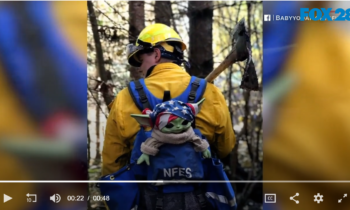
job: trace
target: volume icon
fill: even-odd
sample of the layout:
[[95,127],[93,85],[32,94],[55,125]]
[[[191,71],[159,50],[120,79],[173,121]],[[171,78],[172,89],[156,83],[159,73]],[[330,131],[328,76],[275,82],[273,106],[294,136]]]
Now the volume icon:
[[59,194],[55,194],[51,196],[50,195],[50,200],[54,202],[55,203],[59,203],[61,200],[61,196]]

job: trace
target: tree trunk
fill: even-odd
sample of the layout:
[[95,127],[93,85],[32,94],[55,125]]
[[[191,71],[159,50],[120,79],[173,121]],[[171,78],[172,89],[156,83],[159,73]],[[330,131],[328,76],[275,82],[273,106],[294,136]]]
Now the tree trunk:
[[162,23],[169,26],[171,25],[171,22],[170,22],[172,14],[171,2],[169,1],[156,1],[155,4],[155,22],[158,23]]
[[[95,162],[94,160],[95,165],[98,165],[101,161],[100,144],[100,114],[99,103],[96,106],[96,128],[95,126],[96,134],[96,151]],[[99,101],[99,97],[97,93],[97,100]]]
[[88,119],[87,132],[87,160],[88,166],[90,166],[91,152],[91,145],[90,147],[91,143],[91,139],[90,135],[89,128],[90,121]]
[[[144,1],[129,1],[129,42],[135,44],[138,36],[139,34],[145,26],[145,18],[144,5]],[[137,67],[131,67],[130,70],[130,77],[136,80],[141,78],[145,75],[142,75],[139,71]]]
[[112,80],[111,75],[111,73],[105,69],[104,63],[103,52],[99,34],[98,32],[98,28],[97,21],[93,5],[94,4],[90,1],[87,2],[88,6],[89,18],[93,34],[94,41],[96,50],[96,58],[98,74],[103,82],[104,82],[101,87],[101,89],[102,95],[106,104],[107,105],[111,103],[114,97],[114,96],[110,94],[106,85],[107,82]]
[[191,65],[191,69],[189,70],[189,74],[197,76],[203,78],[207,76],[213,69],[212,40],[213,39],[212,34],[213,12],[213,1],[189,1],[188,6],[188,16],[190,21],[189,40],[189,60]]

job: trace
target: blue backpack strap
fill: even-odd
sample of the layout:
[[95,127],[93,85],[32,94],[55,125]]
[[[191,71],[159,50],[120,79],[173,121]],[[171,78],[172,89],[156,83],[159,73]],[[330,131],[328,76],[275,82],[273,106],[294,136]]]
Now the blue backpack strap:
[[[170,96],[170,92],[166,91],[165,92],[163,99],[156,98],[147,88],[145,84],[144,79],[139,80],[130,82],[128,86],[129,92],[134,102],[141,111],[146,108],[152,109],[156,104],[160,103],[165,100],[169,100]],[[205,79],[197,78],[199,77],[191,76],[190,84],[184,91],[181,95],[173,99],[179,100],[184,102],[193,103],[198,102],[202,98],[206,88],[207,83]]]
[[[203,95],[207,85],[206,80],[198,78],[199,77],[193,77],[195,78],[191,85],[191,88],[189,93],[187,102],[190,103],[194,103],[196,100],[196,98],[198,87],[200,92],[199,95],[201,96],[197,98],[201,99]],[[201,86],[201,81],[201,80],[205,81],[204,82],[203,81]]]
[[137,81],[133,81],[128,84],[128,89],[131,96],[135,104],[139,109],[141,111],[145,108],[150,106],[148,100],[147,96],[144,90],[144,88],[139,80],[135,80]]
[[204,79],[198,78],[199,77],[192,76],[191,79],[191,87],[188,93],[187,103],[193,103],[197,102],[202,99],[203,96],[206,89],[207,83],[208,82]]
[[137,92],[139,97],[139,101],[142,105],[142,109],[141,110],[145,109],[146,108],[151,108],[146,94],[144,90],[144,88],[140,81],[141,80],[137,80],[133,83],[135,84],[135,89]]
[[[206,88],[207,83],[205,79],[197,78],[199,77],[192,76],[191,81],[192,81],[191,86],[191,88],[188,94],[187,103],[192,103],[197,102],[202,98]],[[196,129],[196,124],[195,119],[194,122],[192,124],[192,128]]]
[[52,13],[53,6],[52,2],[23,2],[19,4],[12,3],[1,5],[0,12],[0,25],[7,29],[0,32],[0,60],[7,78],[26,109],[33,119],[40,123],[45,121],[60,108],[76,113],[81,117],[85,117],[87,112],[86,99],[86,74],[86,62],[81,59],[70,46],[66,40],[58,22]]

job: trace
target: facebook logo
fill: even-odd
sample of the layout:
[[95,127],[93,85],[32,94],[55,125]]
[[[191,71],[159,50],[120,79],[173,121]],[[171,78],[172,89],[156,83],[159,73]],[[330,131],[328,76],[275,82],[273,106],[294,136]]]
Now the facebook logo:
[[264,21],[271,21],[271,15],[269,14],[265,14],[264,17]]

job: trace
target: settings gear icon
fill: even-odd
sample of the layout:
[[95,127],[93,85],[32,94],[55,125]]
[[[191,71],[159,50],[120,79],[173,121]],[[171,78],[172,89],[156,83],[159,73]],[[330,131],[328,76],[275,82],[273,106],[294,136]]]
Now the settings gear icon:
[[321,202],[323,202],[323,195],[320,195],[319,193],[316,195],[314,195],[314,197],[315,199],[313,200],[319,204]]

